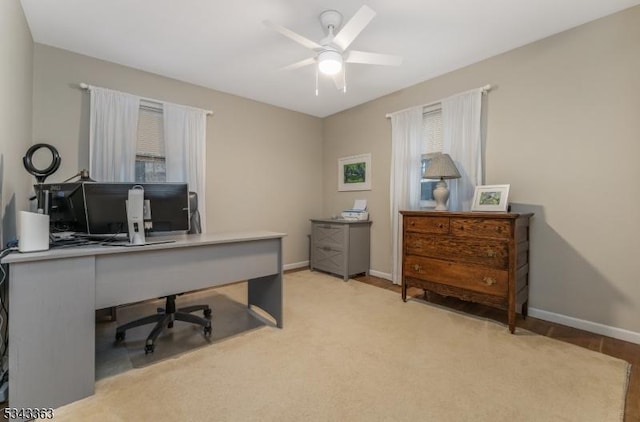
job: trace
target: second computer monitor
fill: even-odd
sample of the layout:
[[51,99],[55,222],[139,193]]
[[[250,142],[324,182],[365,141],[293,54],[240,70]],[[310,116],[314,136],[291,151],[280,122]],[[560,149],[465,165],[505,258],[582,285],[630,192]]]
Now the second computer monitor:
[[91,235],[115,235],[127,233],[127,223],[126,202],[129,190],[134,186],[142,186],[144,190],[144,197],[150,204],[151,215],[149,232],[176,232],[189,230],[189,210],[188,187],[187,183],[83,183],[83,190],[84,203],[85,207],[86,232]]

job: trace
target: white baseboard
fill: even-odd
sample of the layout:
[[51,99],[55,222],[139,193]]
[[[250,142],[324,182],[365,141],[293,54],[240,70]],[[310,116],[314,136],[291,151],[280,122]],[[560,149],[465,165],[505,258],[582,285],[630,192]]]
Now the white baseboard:
[[640,333],[620,328],[609,326],[594,322],[571,317],[564,315],[533,308],[528,308],[528,314],[532,317],[556,323],[610,337],[638,344],[640,344]]
[[[301,261],[303,262],[293,263],[283,265],[283,269],[284,271],[301,268],[305,267],[309,267],[310,264],[309,261]],[[391,281],[393,280],[391,274],[380,272],[381,271],[370,270],[369,273],[370,275]]]
[[283,269],[284,271],[301,268],[310,266],[309,265],[309,261],[307,260],[308,261],[304,261],[296,263],[287,264],[283,265]]
[[392,281],[392,275],[388,273],[384,273],[379,271],[373,270],[370,269],[369,274],[373,276],[391,281]]

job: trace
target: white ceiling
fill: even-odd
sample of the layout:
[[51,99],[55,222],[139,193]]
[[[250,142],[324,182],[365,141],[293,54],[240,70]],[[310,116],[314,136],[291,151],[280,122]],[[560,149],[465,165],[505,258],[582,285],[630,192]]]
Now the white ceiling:
[[[320,117],[324,117],[459,68],[612,13],[639,4],[640,0],[358,0],[247,0],[239,1],[191,0],[21,0],[34,41],[274,105]],[[331,79],[320,78],[319,96],[315,96],[315,72],[313,66],[292,70],[281,70],[285,66],[313,55],[309,50],[263,25],[262,20],[270,20],[317,42],[325,36],[317,17],[323,10],[334,9],[343,13],[343,24],[365,3],[378,13],[350,46],[354,49],[404,56],[401,67],[349,64],[347,68],[347,93],[338,92]]]

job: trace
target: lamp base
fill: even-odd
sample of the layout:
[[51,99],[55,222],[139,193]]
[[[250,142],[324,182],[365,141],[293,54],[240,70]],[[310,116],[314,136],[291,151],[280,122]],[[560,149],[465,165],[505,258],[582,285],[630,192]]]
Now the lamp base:
[[433,196],[436,202],[435,211],[444,211],[448,210],[447,203],[449,196],[449,191],[446,182],[442,179],[436,183],[436,187],[433,192]]

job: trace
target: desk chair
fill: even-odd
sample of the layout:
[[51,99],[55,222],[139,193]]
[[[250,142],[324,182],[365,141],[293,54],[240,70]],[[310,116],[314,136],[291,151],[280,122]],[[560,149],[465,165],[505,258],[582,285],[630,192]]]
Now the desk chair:
[[[156,314],[151,315],[129,322],[118,327],[116,331],[116,342],[124,340],[126,330],[155,322],[156,324],[146,339],[145,354],[154,353],[155,341],[165,327],[172,328],[175,320],[187,322],[202,326],[206,336],[210,336],[212,331],[211,322],[211,315],[212,311],[208,305],[194,305],[176,309],[176,305],[175,300],[177,295],[170,295],[165,297],[166,301],[164,308],[158,308]],[[190,222],[190,229],[188,233],[193,234],[201,233],[200,215],[197,206],[197,194],[194,192],[189,192]],[[204,318],[190,314],[199,310],[203,310]]]

